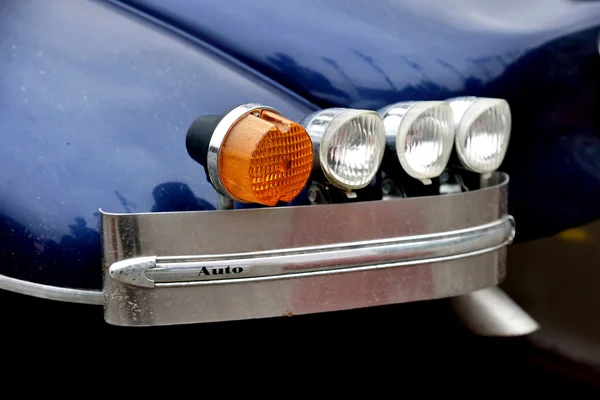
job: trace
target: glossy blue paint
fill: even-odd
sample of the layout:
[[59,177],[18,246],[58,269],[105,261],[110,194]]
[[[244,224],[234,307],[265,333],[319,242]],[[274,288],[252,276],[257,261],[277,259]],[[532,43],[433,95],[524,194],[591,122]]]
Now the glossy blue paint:
[[206,113],[218,113],[240,103],[253,101],[271,105],[293,118],[300,118],[311,110],[304,101],[251,74],[246,70],[129,13],[110,5],[78,0],[5,0],[0,3],[0,207],[0,273],[36,282],[69,287],[101,288],[99,209],[114,212],[137,212],[214,209],[217,196],[205,177],[204,170],[186,154],[185,136],[188,126],[197,116]]
[[[299,119],[317,106],[345,106],[371,108],[406,99],[439,99],[465,94],[505,97],[511,102],[514,118],[513,137],[504,169],[512,175],[510,207],[518,222],[518,239],[541,236],[600,217],[600,141],[598,125],[598,59],[596,39],[600,22],[600,4],[557,0],[538,0],[526,2],[486,0],[384,1],[368,5],[359,0],[295,1],[127,0],[125,10],[106,3],[74,0],[5,0],[0,3],[0,147],[0,273],[37,282],[68,287],[100,288],[100,240],[98,230],[98,208],[114,212],[209,210],[215,207],[216,196],[200,167],[191,160],[185,150],[185,131],[195,116],[219,112],[249,101],[272,105],[293,119]],[[135,13],[150,17],[151,22],[142,19]]]
[[388,0],[366,3],[362,0],[261,0],[257,1],[229,0],[225,6],[221,0],[122,0],[128,5],[162,20],[210,43],[293,90],[321,107],[338,106],[375,109],[396,101],[442,99],[464,95],[473,95],[506,98],[512,107],[514,121],[510,149],[502,168],[511,175],[509,208],[518,223],[517,240],[526,240],[553,234],[561,230],[600,218],[600,131],[598,123],[600,69],[597,38],[600,25],[600,2],[557,0],[418,0]]
[[451,94],[479,90],[499,77],[513,64],[525,55],[548,42],[600,24],[600,5],[596,2],[576,2],[565,0],[532,0],[524,4],[519,0],[498,1],[494,0],[381,0],[367,6],[363,0],[261,0],[255,1],[229,0],[226,5],[220,0],[116,0],[158,18],[203,39],[266,74],[321,106],[340,106],[377,108],[395,101],[410,99],[437,99]]

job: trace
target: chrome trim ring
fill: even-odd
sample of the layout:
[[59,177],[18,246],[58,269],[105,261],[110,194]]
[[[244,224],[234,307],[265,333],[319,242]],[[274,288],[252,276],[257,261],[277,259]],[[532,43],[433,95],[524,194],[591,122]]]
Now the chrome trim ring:
[[413,125],[429,112],[446,108],[448,118],[452,112],[450,105],[444,101],[412,101],[410,102],[400,102],[386,106],[378,111],[384,122],[386,137],[386,146],[395,156],[403,170],[410,176],[426,184],[431,184],[431,179],[438,177],[446,167],[451,155],[455,140],[455,129],[453,121],[445,121],[440,115],[436,116],[435,120],[438,127],[445,122],[449,122],[447,129],[438,129],[439,136],[438,140],[439,150],[438,159],[444,161],[436,163],[436,167],[430,167],[424,171],[415,169],[409,160],[406,153],[406,139]]
[[[502,163],[508,149],[511,133],[512,116],[508,102],[502,98],[493,98],[469,96],[467,97],[458,97],[445,100],[450,104],[453,111],[455,132],[454,145],[460,162],[464,168],[475,173],[488,174],[496,170]],[[472,127],[474,122],[486,112],[504,102],[509,112],[506,116],[508,120],[508,134],[505,135],[506,143],[497,154],[500,160],[494,168],[487,168],[483,169],[473,164],[473,158],[469,156],[469,151],[465,148],[464,139],[468,132]],[[486,108],[477,112],[477,105],[483,104],[487,104]]]
[[[364,183],[356,183],[344,182],[344,178],[340,177],[340,173],[335,173],[327,161],[328,153],[329,149],[322,144],[331,136],[335,135],[338,130],[348,122],[354,119],[366,115],[373,115],[380,119],[382,118],[376,111],[359,109],[343,108],[329,108],[311,114],[304,118],[301,123],[311,138],[315,155],[313,165],[313,170],[320,170],[328,181],[335,187],[345,190],[356,190],[366,187],[373,180],[379,169],[383,158],[384,148],[381,148],[377,166],[372,168]],[[383,120],[381,120],[381,125],[383,129]],[[376,139],[378,135],[373,135]],[[384,147],[386,143],[382,143]]]
[[207,168],[210,180],[214,188],[219,194],[233,198],[233,197],[227,190],[222,183],[218,171],[218,159],[222,144],[228,132],[235,123],[245,115],[257,110],[267,110],[282,114],[274,108],[255,103],[247,103],[239,106],[228,112],[218,123],[209,142],[207,158]]

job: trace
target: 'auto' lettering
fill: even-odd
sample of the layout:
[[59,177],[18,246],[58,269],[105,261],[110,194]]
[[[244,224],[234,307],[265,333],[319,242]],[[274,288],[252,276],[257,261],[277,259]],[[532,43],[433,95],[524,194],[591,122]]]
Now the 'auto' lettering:
[[230,266],[217,268],[208,268],[204,266],[199,270],[198,276],[220,275],[235,274],[239,274],[243,272],[244,271],[242,267],[237,267],[231,268]]

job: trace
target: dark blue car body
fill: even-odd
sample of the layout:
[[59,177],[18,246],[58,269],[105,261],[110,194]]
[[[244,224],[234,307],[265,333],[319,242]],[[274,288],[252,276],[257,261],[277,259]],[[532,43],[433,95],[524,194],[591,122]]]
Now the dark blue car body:
[[107,2],[68,0],[5,0],[0,3],[0,274],[54,286],[101,289],[99,209],[115,212],[215,210],[217,196],[201,168],[186,153],[185,136],[189,124],[201,114],[218,114],[240,103],[257,102],[274,107],[295,121],[318,108],[336,106],[374,109],[402,100],[433,100],[465,95],[507,98],[514,116],[511,143],[502,169],[511,176],[509,207],[517,222],[517,241],[547,236],[600,218],[600,58],[598,52],[600,3],[546,0],[524,2],[487,0],[387,1],[368,3],[359,0],[253,1],[136,0]]

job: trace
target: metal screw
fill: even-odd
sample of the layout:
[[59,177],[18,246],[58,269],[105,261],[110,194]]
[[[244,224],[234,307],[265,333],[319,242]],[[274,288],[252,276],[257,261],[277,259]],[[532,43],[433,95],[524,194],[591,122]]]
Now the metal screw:
[[311,187],[308,192],[308,199],[311,204],[318,204],[322,198],[322,194],[319,188]]
[[387,179],[382,182],[382,192],[387,195],[391,193],[393,190],[393,184]]
[[226,196],[220,195],[219,194],[217,205],[217,209],[220,210],[224,210],[233,209],[234,207],[234,203],[232,199]]
[[440,183],[447,183],[449,181],[450,177],[450,175],[445,171],[439,176]]

